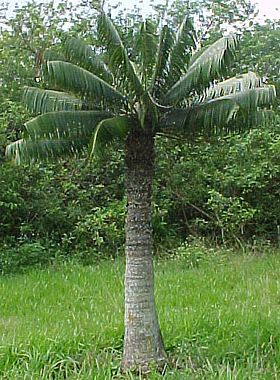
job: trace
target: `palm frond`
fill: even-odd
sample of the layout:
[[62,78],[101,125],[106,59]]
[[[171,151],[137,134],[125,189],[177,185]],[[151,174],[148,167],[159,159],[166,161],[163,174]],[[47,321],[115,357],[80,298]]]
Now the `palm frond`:
[[209,48],[209,45],[205,45],[207,46],[201,46],[196,49],[191,56],[189,61],[188,68],[190,68],[194,63],[205,51],[206,50]]
[[215,97],[223,96],[252,89],[259,87],[262,85],[261,79],[253,72],[249,71],[250,72],[234,77],[230,78],[224,81],[211,85],[205,92],[205,98],[208,99],[217,98]]
[[104,101],[107,102],[125,102],[125,97],[112,86],[97,76],[84,69],[77,66],[71,63],[59,61],[50,61],[47,63],[48,67],[48,78],[56,87],[61,88],[66,91],[69,91],[84,97],[96,100],[100,102]]
[[107,112],[91,111],[62,111],[60,112],[51,112],[37,116],[29,121],[25,125],[26,131],[23,137],[35,140],[37,139],[46,138],[51,140],[55,138],[75,136],[77,137],[89,138],[93,132],[94,129],[100,121],[113,115]]
[[136,71],[135,66],[129,58],[128,53],[118,32],[116,28],[110,18],[105,15],[103,12],[98,19],[98,33],[100,41],[102,42],[107,49],[109,57],[109,68],[113,73],[117,81],[118,85],[127,90],[128,93],[131,94],[141,95],[144,91],[139,76]]
[[177,109],[167,113],[162,121],[162,128],[177,128],[187,134],[195,134],[213,135],[226,133],[238,132],[250,127],[260,125],[265,121],[267,116],[270,117],[270,112],[262,109],[271,105],[275,99],[276,95],[274,86],[265,86],[235,93],[196,103],[185,109]]
[[67,111],[82,110],[83,102],[79,99],[71,95],[64,92],[55,91],[51,90],[44,90],[39,88],[26,86],[24,88],[22,100],[26,105],[28,110],[33,113],[38,114],[56,111]]
[[188,122],[186,124],[187,128],[189,128],[190,134],[192,130],[199,133],[213,135],[228,133],[229,129],[228,125],[231,120],[235,119],[240,108],[237,103],[236,103],[230,99],[223,99],[219,98],[212,101],[207,102],[197,106],[190,110]]
[[129,132],[133,127],[133,120],[126,116],[117,116],[111,118],[105,119],[100,122],[95,130],[94,134],[89,147],[90,156],[96,155],[101,156],[104,150],[104,148],[113,143],[116,139],[121,141],[125,140]]
[[162,122],[163,128],[174,128],[182,131],[187,134],[194,134],[194,135],[210,131],[227,125],[231,119],[235,118],[239,108],[238,104],[229,99],[216,99],[211,101],[200,104],[193,107],[176,109],[166,114]]
[[82,152],[85,146],[84,140],[79,140],[77,141],[69,139],[63,138],[58,139],[50,140],[37,140],[21,139],[9,144],[6,148],[6,156],[14,161],[15,164],[20,165],[24,163],[29,164],[36,162],[47,161],[55,161],[57,158],[62,157],[69,155],[75,156]]
[[113,78],[108,68],[102,59],[95,52],[93,46],[86,44],[82,39],[71,37],[67,39],[63,45],[63,49],[65,53],[66,58],[70,61],[86,69],[106,81],[111,83]]
[[234,93],[217,98],[218,99],[228,99],[232,100],[238,104],[241,109],[247,112],[252,112],[258,108],[269,107],[275,102],[276,96],[276,91],[274,85],[263,85],[265,86],[250,89]]
[[43,60],[46,62],[51,61],[67,61],[67,60],[66,56],[62,53],[50,48],[51,49],[46,49],[43,56]]
[[207,86],[216,78],[222,75],[223,69],[226,64],[228,64],[233,57],[237,42],[237,38],[231,34],[230,36],[221,38],[204,50],[190,65],[185,75],[184,75],[172,86],[163,99],[163,104],[175,104],[179,102],[189,95],[193,91],[199,92]]
[[157,48],[157,40],[155,24],[149,20],[144,20],[141,24],[138,32],[135,37],[135,52],[138,58],[139,64],[142,69],[141,73],[142,77],[142,82],[147,89],[148,85],[148,82],[151,78],[155,63],[155,52]]
[[55,50],[51,48],[45,50],[43,55],[42,70],[44,76],[46,76],[48,72],[48,62],[51,61],[65,61],[66,63],[67,59],[66,56],[62,53]]
[[193,52],[196,48],[197,40],[195,31],[192,22],[187,14],[183,20],[178,30],[173,48],[170,54],[170,70],[168,78],[168,85],[171,86],[179,80],[181,76],[185,73],[191,57]]
[[36,117],[26,123],[25,128],[26,128],[23,139],[19,140],[8,145],[6,149],[6,155],[14,159],[16,163],[48,160],[52,160],[58,157],[68,155],[75,155],[88,146],[90,140],[97,125],[104,119],[112,116],[110,113],[89,111],[64,111],[60,112],[53,112],[44,114]]
[[174,43],[174,36],[172,31],[165,25],[162,29],[160,34],[158,47],[156,57],[156,63],[151,83],[150,91],[152,95],[158,98],[161,92],[161,90],[165,84],[169,71],[169,55]]
[[217,40],[212,44],[208,46],[202,48],[195,52],[192,56],[190,60],[188,69],[198,66],[202,66],[207,65],[207,60],[209,60],[208,63],[210,63],[212,67],[211,69],[216,72],[220,75],[220,71],[223,67],[223,65],[230,65],[231,61],[235,56],[235,52],[239,41],[239,37],[233,34],[229,34],[228,36],[222,37]]

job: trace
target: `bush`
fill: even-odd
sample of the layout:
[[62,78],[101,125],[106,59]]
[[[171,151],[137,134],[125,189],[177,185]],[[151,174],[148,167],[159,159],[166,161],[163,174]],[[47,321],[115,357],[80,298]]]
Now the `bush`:
[[233,251],[224,249],[220,250],[212,246],[204,240],[195,238],[192,238],[185,241],[173,250],[166,253],[166,256],[175,260],[182,260],[186,268],[190,269],[197,268],[206,263],[210,262],[215,261],[215,263],[223,263],[229,253]]
[[38,242],[22,242],[13,247],[14,246],[8,246],[4,244],[0,247],[0,274],[7,274],[21,272],[31,267],[37,266],[41,266],[46,265],[50,263],[54,257],[58,255],[58,251],[53,249],[47,248],[43,245]]
[[73,227],[70,233],[65,235],[62,240],[63,247],[72,255],[78,256],[82,262],[89,263],[99,258],[112,257],[116,257],[118,254],[123,252],[124,242],[125,201],[121,200],[122,201],[113,201],[102,207],[94,207],[90,212],[85,215],[81,215]]
[[183,240],[190,236],[198,236],[212,239],[215,243],[236,244],[240,245],[239,241],[252,241],[253,236],[259,239],[268,239],[277,244],[280,209],[279,187],[280,175],[279,144],[279,136],[276,130],[277,125],[273,125],[269,128],[257,129],[243,134],[221,138],[200,140],[188,143],[184,141],[180,143],[161,138],[157,138],[157,148],[158,154],[154,200],[161,212],[163,225],[168,226],[167,230],[172,230],[177,232]]

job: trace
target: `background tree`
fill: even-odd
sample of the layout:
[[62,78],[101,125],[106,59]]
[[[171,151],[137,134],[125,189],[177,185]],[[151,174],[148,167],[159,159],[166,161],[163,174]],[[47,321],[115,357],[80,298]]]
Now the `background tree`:
[[[240,51],[239,63],[244,69],[257,70],[264,79],[275,85],[277,92],[280,88],[280,73],[279,69],[280,63],[280,57],[277,48],[280,37],[280,20],[268,20],[263,23],[255,23],[251,29],[246,31],[243,36]],[[233,70],[237,72],[238,68],[234,66]]]
[[125,142],[126,185],[127,197],[125,301],[125,334],[123,368],[139,367],[144,371],[151,362],[162,363],[166,359],[155,308],[152,261],[151,197],[154,166],[154,141],[157,134],[171,135],[181,133],[188,137],[198,134],[226,133],[256,124],[263,120],[262,108],[269,107],[275,96],[274,87],[266,85],[252,72],[217,83],[216,79],[222,76],[224,67],[233,59],[237,41],[234,36],[223,37],[207,48],[196,52],[196,39],[194,30],[189,18],[185,17],[176,35],[165,25],[158,35],[155,23],[148,20],[142,23],[133,41],[133,46],[125,46],[120,33],[104,13],[99,17],[98,30],[101,43],[106,49],[106,55],[98,55],[99,51],[72,37],[64,42],[64,56],[59,57],[51,51],[45,53],[46,79],[55,86],[55,90],[44,90],[33,87],[25,87],[24,98],[31,111],[40,115],[26,123],[26,131],[22,139],[10,144],[7,149],[7,154],[13,157],[16,162],[50,159],[67,154],[77,154],[87,147],[90,155],[99,154],[117,138]]
[[171,1],[167,0],[167,1],[151,5],[153,9],[160,19],[164,15],[168,21],[178,25],[183,15],[187,12],[196,24],[199,39],[205,39],[212,35],[219,35],[229,29],[229,27],[236,32],[244,32],[253,22],[257,14],[256,6],[250,1],[231,0],[226,2],[222,0],[198,0],[194,1],[182,0],[175,0]]

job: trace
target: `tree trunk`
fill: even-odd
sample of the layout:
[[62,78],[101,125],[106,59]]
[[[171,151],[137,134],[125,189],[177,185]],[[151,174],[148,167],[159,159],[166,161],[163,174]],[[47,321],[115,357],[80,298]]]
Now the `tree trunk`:
[[123,370],[132,369],[147,372],[151,363],[161,367],[165,361],[165,354],[155,306],[154,291],[154,280],[152,256],[153,244],[151,220],[151,200],[154,163],[154,138],[152,134],[141,129],[132,132],[128,137],[126,145],[126,178],[127,198],[126,241],[125,251],[126,255],[125,292],[125,326],[124,351],[122,364]]

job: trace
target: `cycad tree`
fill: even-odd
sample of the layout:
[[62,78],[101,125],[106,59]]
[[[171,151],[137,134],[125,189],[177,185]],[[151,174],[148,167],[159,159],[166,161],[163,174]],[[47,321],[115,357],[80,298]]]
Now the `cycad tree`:
[[116,139],[123,142],[125,151],[127,203],[126,235],[125,312],[125,328],[123,368],[146,368],[152,362],[159,364],[165,361],[165,354],[155,306],[152,255],[153,244],[151,222],[151,201],[155,154],[155,135],[160,134],[173,135],[218,134],[241,129],[257,123],[262,117],[264,110],[269,108],[275,96],[274,86],[264,85],[254,73],[250,72],[231,79],[225,79],[224,69],[234,58],[237,39],[232,35],[221,38],[211,45],[201,50],[197,49],[194,28],[186,16],[176,34],[166,25],[159,32],[151,20],[144,21],[128,46],[111,20],[104,13],[99,17],[98,32],[101,47],[94,48],[73,37],[64,43],[64,54],[54,54],[50,51],[45,54],[45,74],[48,82],[55,90],[44,90],[32,87],[24,88],[24,99],[29,109],[38,115],[26,123],[26,129],[22,139],[7,146],[7,154],[17,162],[51,159],[68,154],[76,154],[87,148],[90,156],[101,153]]

